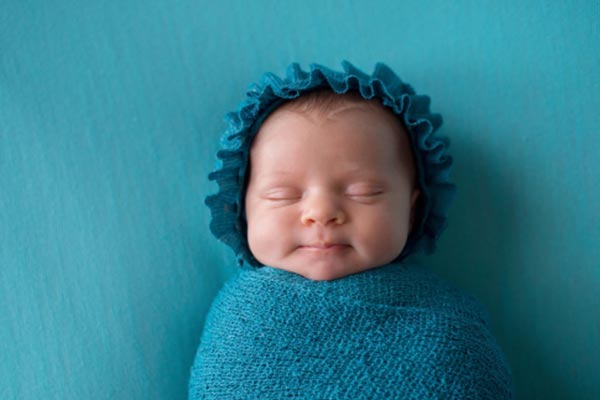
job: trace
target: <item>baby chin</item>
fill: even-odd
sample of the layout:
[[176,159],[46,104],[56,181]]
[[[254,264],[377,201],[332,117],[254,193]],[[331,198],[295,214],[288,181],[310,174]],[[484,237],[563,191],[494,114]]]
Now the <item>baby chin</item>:
[[303,276],[308,279],[317,281],[326,280],[328,281],[338,279],[359,272],[369,268],[366,266],[362,266],[355,258],[354,250],[351,246],[343,244],[300,246],[295,250],[293,259],[288,263],[283,263],[283,269],[296,273]]

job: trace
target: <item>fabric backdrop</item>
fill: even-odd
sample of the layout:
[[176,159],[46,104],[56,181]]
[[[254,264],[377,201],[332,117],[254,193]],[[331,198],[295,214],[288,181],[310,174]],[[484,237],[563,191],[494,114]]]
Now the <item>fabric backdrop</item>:
[[432,109],[443,114],[446,122],[440,133],[451,137],[458,193],[436,255],[418,259],[482,300],[491,312],[494,332],[512,364],[519,399],[600,399],[600,229],[600,114],[600,4],[596,1],[559,2],[551,1],[262,1],[122,0],[87,2],[71,0],[3,0],[0,9],[0,399],[185,399],[190,368],[210,301],[233,269],[232,254],[210,236],[204,197],[217,189],[205,179],[213,165],[224,112],[234,109],[248,85],[267,70],[282,74],[290,62],[318,62],[337,69],[343,58],[370,72],[376,61],[384,61],[417,90],[432,96]]

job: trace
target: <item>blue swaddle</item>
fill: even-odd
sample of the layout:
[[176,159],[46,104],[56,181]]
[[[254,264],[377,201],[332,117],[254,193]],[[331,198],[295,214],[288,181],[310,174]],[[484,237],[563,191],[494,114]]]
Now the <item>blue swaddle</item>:
[[476,300],[422,268],[407,263],[395,263],[332,281],[311,281],[299,275],[269,267],[243,269],[227,282],[211,306],[191,374],[189,389],[189,399],[508,399],[513,397],[511,373],[505,358],[490,332],[485,312]]

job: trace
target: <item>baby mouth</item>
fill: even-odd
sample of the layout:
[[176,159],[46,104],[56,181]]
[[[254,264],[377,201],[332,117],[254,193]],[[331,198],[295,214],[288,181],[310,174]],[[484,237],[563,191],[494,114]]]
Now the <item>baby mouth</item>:
[[315,244],[300,246],[300,248],[302,248],[310,250],[341,250],[347,248],[351,247],[350,246],[346,244],[326,243],[317,243],[319,244]]

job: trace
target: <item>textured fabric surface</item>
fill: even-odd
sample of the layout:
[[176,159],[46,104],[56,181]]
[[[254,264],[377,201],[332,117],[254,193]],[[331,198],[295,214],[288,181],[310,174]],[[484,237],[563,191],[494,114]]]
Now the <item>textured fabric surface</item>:
[[226,114],[227,129],[221,139],[221,148],[217,155],[219,162],[216,170],[208,176],[219,184],[219,192],[207,198],[206,203],[211,209],[213,218],[210,227],[214,235],[233,249],[238,257],[240,263],[245,261],[256,266],[261,266],[250,252],[247,242],[243,200],[247,178],[249,151],[253,139],[265,119],[284,102],[297,98],[307,91],[326,88],[338,94],[356,92],[366,99],[377,99],[395,114],[405,127],[411,143],[417,170],[417,180],[421,194],[415,208],[415,218],[414,227],[401,254],[396,261],[400,261],[412,253],[422,250],[430,254],[435,250],[435,243],[447,225],[447,212],[455,192],[455,185],[448,182],[452,159],[447,153],[449,139],[433,136],[442,123],[441,115],[429,112],[430,98],[425,95],[418,95],[411,86],[405,83],[385,64],[377,63],[371,76],[360,70],[347,61],[342,61],[342,71],[337,71],[318,64],[311,64],[308,71],[303,71],[298,63],[291,64],[287,69],[285,79],[271,73],[265,73],[258,84],[250,85],[245,98],[236,111]]
[[191,375],[189,399],[270,399],[293,398],[316,399],[508,399],[513,397],[511,372],[503,355],[489,331],[485,312],[476,300],[441,280],[432,273],[413,265],[396,263],[333,281],[311,281],[299,275],[273,268],[245,269],[231,279],[221,291],[211,307]]

